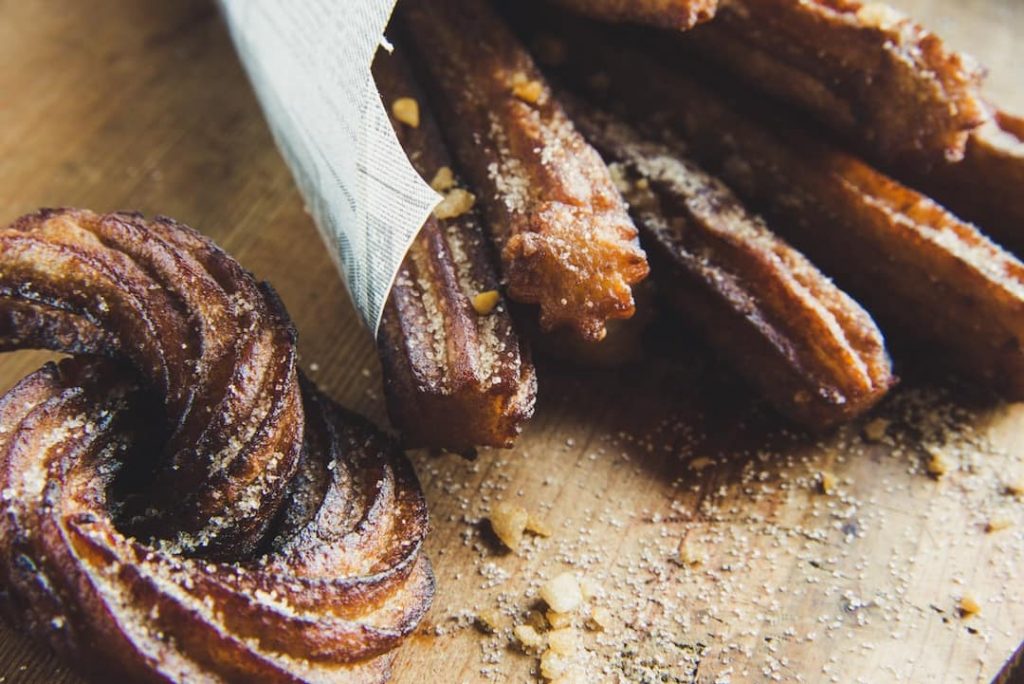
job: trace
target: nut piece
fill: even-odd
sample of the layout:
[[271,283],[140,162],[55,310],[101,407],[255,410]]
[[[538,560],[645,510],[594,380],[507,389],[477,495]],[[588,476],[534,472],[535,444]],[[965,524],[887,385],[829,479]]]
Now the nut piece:
[[478,612],[476,616],[476,623],[484,632],[493,634],[500,630],[505,621],[502,613],[496,609],[492,608],[487,608]]
[[578,646],[578,634],[574,628],[567,627],[551,631],[548,635],[549,650],[563,656],[572,656],[577,652]]
[[453,188],[447,193],[439,204],[434,208],[433,213],[436,218],[441,219],[448,219],[457,217],[465,213],[471,209],[475,202],[475,196],[467,190],[459,188]]
[[610,610],[602,606],[593,609],[587,622],[587,626],[591,629],[597,631],[605,631],[612,625],[612,615]]
[[552,610],[549,610],[544,614],[550,626],[554,629],[564,629],[572,626],[573,622],[573,616],[569,613],[559,613]]
[[402,123],[414,128],[418,128],[420,121],[420,112],[418,103],[414,98],[408,97],[402,97],[396,99],[392,104],[392,113],[395,118]]
[[536,517],[534,514],[530,513],[528,517],[526,529],[535,534],[542,537],[550,537],[552,533],[551,528],[544,522]]
[[684,538],[680,543],[678,550],[678,562],[684,566],[693,566],[698,565],[704,561],[704,554],[692,544]]
[[437,171],[430,183],[431,188],[440,193],[443,193],[454,187],[455,181],[453,172],[451,168],[447,166],[441,166]]
[[538,80],[530,80],[523,72],[517,72],[513,78],[513,95],[519,99],[530,104],[537,104],[543,92],[543,84]]
[[565,572],[548,581],[540,590],[540,596],[552,610],[558,613],[567,613],[575,611],[582,604],[583,599],[579,584],[575,576],[570,572]]
[[837,479],[835,475],[827,471],[820,471],[818,478],[818,485],[821,493],[828,495],[835,489],[837,483]]
[[[500,300],[500,296],[497,290],[490,290],[476,294],[471,301],[472,305],[476,312],[481,315],[488,315],[493,312]],[[524,524],[529,526],[529,517],[528,521]]]
[[928,449],[929,459],[926,465],[926,470],[928,474],[937,479],[942,477],[949,472],[951,466],[949,462],[943,454],[935,448]]
[[513,551],[517,550],[522,540],[529,516],[525,508],[506,502],[499,502],[491,512],[490,521],[492,529],[504,545]]
[[603,589],[598,582],[589,577],[583,577],[579,581],[582,597],[589,602],[603,595]]
[[887,433],[890,421],[883,418],[875,418],[867,423],[864,427],[863,432],[866,439],[870,442],[879,442],[883,440]]
[[545,637],[533,627],[529,625],[518,625],[513,628],[513,633],[517,641],[526,649],[539,649],[545,646]]
[[1005,493],[1010,496],[1020,497],[1024,497],[1024,477],[1019,480],[1008,483],[1005,487]]
[[961,617],[965,619],[978,615],[981,611],[981,607],[975,599],[969,595],[965,595],[959,599],[957,606]]
[[566,674],[570,668],[572,664],[569,658],[552,650],[546,650],[541,658],[540,667],[540,674],[546,679],[553,680]]
[[990,519],[986,524],[985,529],[986,533],[992,533],[1007,529],[1013,526],[1013,521],[1005,516],[1000,516]]

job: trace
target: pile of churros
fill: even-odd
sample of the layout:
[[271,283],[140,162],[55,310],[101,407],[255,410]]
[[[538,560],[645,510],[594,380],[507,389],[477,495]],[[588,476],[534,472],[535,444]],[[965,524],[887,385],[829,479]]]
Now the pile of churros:
[[983,71],[915,22],[882,4],[843,0],[564,0],[493,6],[484,0],[403,0],[397,11],[393,53],[378,55],[373,72],[400,138],[417,170],[444,198],[407,255],[387,306],[379,341],[390,413],[408,445],[455,449],[510,445],[532,412],[537,380],[522,333],[570,336],[597,348],[608,344],[609,324],[634,317],[636,287],[650,275],[660,303],[705,341],[784,417],[809,430],[825,429],[869,411],[896,383],[884,334],[927,350],[943,363],[1013,399],[1024,396],[1024,265],[1007,249],[1023,249],[1024,121],[989,106],[978,93]]

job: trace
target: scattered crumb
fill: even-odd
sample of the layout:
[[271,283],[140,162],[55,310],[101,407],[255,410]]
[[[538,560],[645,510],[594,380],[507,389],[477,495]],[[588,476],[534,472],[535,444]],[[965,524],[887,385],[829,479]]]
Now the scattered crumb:
[[949,472],[950,466],[949,462],[943,454],[936,449],[929,449],[929,458],[926,464],[926,469],[929,475],[937,479],[941,478]]
[[504,626],[506,619],[504,615],[499,611],[493,608],[487,608],[478,612],[476,616],[476,624],[484,631],[488,633],[496,633]]
[[408,97],[402,97],[395,100],[392,104],[392,113],[398,121],[413,128],[418,128],[420,121],[420,112],[418,103],[414,98]]
[[566,674],[569,670],[573,663],[570,658],[549,649],[542,655],[540,663],[540,670],[541,674],[545,679],[554,680]]
[[587,622],[587,626],[591,629],[597,631],[605,631],[612,625],[612,616],[610,610],[604,607],[597,607],[592,610]]
[[589,602],[603,595],[603,590],[600,584],[591,578],[589,577],[583,577],[579,582],[581,593],[584,599]]
[[833,492],[837,483],[837,479],[835,475],[828,471],[821,471],[818,476],[817,481],[818,488],[821,493],[827,495]]
[[548,639],[549,649],[560,655],[567,656],[575,655],[579,645],[578,640],[578,633],[571,627],[563,627],[565,628],[556,629],[548,633]]
[[550,580],[540,588],[541,597],[554,612],[565,613],[574,611],[579,607],[583,600],[579,584],[574,574],[570,572],[565,572]]
[[476,312],[481,315],[488,315],[493,312],[500,301],[500,295],[497,290],[488,290],[477,294],[472,298],[471,303]]
[[559,613],[552,610],[548,610],[545,615],[548,623],[554,629],[559,629],[571,627],[573,623],[573,613]]
[[884,439],[891,421],[883,418],[876,418],[871,420],[865,425],[863,430],[864,436],[869,442],[879,442]]
[[1018,480],[1007,484],[1004,490],[1007,495],[1019,497],[1024,497],[1024,477]]
[[706,468],[715,464],[713,459],[706,456],[701,456],[689,461],[688,467],[692,470],[699,472],[703,471]]
[[993,533],[1007,529],[1013,526],[1013,521],[1004,516],[999,516],[991,519],[986,523],[985,530],[988,533]]
[[440,193],[444,193],[454,187],[455,181],[453,172],[451,168],[447,166],[443,166],[438,169],[430,183],[431,188]]
[[527,650],[534,650],[542,648],[547,644],[544,635],[540,633],[533,627],[529,625],[516,625],[513,630],[513,634],[516,640]]
[[678,563],[685,566],[693,566],[698,565],[704,561],[704,554],[699,551],[693,543],[684,538],[680,542],[678,549]]
[[514,96],[521,100],[530,104],[537,104],[543,93],[543,84],[538,80],[530,80],[523,72],[517,72],[513,78],[513,92]]
[[438,205],[434,208],[433,213],[436,218],[441,219],[446,219],[455,218],[469,211],[473,206],[475,202],[475,196],[467,190],[460,188],[452,188],[444,197]]
[[965,619],[978,615],[981,611],[981,607],[975,599],[969,595],[965,595],[960,598],[957,605],[960,616]]

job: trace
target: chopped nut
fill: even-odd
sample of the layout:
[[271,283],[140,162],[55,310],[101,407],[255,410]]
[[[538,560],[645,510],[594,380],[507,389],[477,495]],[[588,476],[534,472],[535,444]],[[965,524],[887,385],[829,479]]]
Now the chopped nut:
[[569,658],[552,650],[546,650],[541,658],[540,668],[541,675],[546,679],[553,680],[567,673],[572,664]]
[[681,540],[678,549],[678,561],[681,565],[688,566],[693,566],[698,565],[704,561],[704,554],[685,538]]
[[866,439],[871,442],[879,442],[885,438],[890,421],[883,418],[875,418],[867,423],[864,427],[863,432]]
[[985,530],[988,533],[992,533],[1007,529],[1013,526],[1013,521],[1006,517],[999,516],[991,519],[986,523]]
[[408,97],[402,97],[395,100],[392,104],[392,113],[396,119],[402,123],[414,128],[419,127],[420,118],[420,114],[418,102],[414,98]]
[[[500,300],[500,296],[497,290],[490,290],[476,294],[471,301],[472,305],[476,312],[481,315],[487,315],[493,312]],[[524,526],[529,527],[530,517],[524,522]]]
[[583,577],[579,582],[582,596],[588,602],[600,597],[603,593],[603,588],[594,579],[587,577]]
[[1005,487],[1005,492],[1007,495],[1019,497],[1024,497],[1024,477],[1022,479],[1009,483]]
[[500,630],[505,621],[505,616],[499,611],[493,608],[488,608],[478,612],[476,616],[476,624],[484,631],[490,633],[494,633]]
[[466,190],[459,188],[452,188],[444,197],[438,205],[434,208],[433,213],[436,218],[441,219],[448,219],[457,217],[469,211],[473,206],[475,202],[475,196]]
[[545,615],[548,623],[553,629],[561,629],[572,626],[573,620],[573,615],[570,613],[560,613],[550,610],[548,610]]
[[454,175],[452,169],[447,166],[443,166],[438,169],[430,183],[431,188],[438,192],[445,192],[453,187],[455,183]]
[[525,616],[524,624],[531,626],[540,633],[547,631],[549,625],[544,613],[537,609],[530,609]]
[[545,638],[533,627],[529,625],[516,625],[513,630],[514,638],[526,649],[539,649],[545,646]]
[[592,610],[586,625],[592,630],[605,631],[612,625],[612,614],[606,607],[597,607]]
[[835,475],[827,471],[821,471],[818,476],[818,486],[821,493],[828,495],[835,489],[837,482]]
[[540,590],[540,596],[553,611],[560,613],[568,613],[576,610],[582,602],[582,594],[576,577],[571,572],[565,572],[548,581]]
[[714,465],[715,461],[707,456],[702,456],[694,459],[689,462],[688,467],[693,470],[700,472],[709,466]]
[[928,474],[937,479],[947,474],[950,469],[950,465],[948,461],[942,453],[936,449],[928,449],[929,459],[926,464],[926,470]]
[[958,601],[958,609],[962,618],[969,618],[981,613],[981,607],[975,599],[969,595],[965,595]]
[[512,81],[513,85],[513,95],[519,99],[530,104],[536,104],[539,100],[543,93],[543,84],[538,80],[531,80],[522,72],[517,72],[513,77]]
[[548,639],[549,649],[560,655],[567,656],[571,656],[576,653],[578,646],[578,633],[572,627],[567,627],[551,631],[548,635]]
[[529,516],[525,508],[506,502],[498,502],[492,511],[490,517],[490,523],[494,532],[504,545],[513,551],[517,550],[522,540]]

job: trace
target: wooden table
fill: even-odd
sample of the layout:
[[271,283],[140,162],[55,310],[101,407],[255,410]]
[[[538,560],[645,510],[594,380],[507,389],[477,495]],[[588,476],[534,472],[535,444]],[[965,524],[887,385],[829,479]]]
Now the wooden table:
[[[394,671],[397,682],[527,680],[538,661],[509,643],[507,626],[491,637],[474,627],[475,615],[495,606],[520,616],[535,607],[538,584],[566,568],[600,583],[613,620],[607,630],[582,635],[587,681],[989,681],[1024,637],[1024,503],[1002,493],[1008,480],[1024,478],[1024,406],[997,404],[951,385],[929,388],[911,379],[876,414],[893,422],[878,443],[862,438],[863,423],[819,439],[779,432],[776,421],[703,351],[679,337],[663,334],[643,366],[595,372],[543,362],[538,413],[513,451],[484,451],[474,463],[453,455],[414,454],[433,514],[428,550],[437,570],[438,594],[427,625],[401,649]],[[215,9],[208,1],[74,0],[0,1],[0,221],[42,206],[69,205],[103,210],[128,209],[171,215],[206,232],[281,293],[301,332],[302,364],[332,396],[384,423],[377,358],[275,148]],[[990,95],[1009,107],[1024,110],[1021,74],[1024,5],[1015,0],[899,0],[907,8],[991,66]],[[78,681],[38,646],[5,628],[0,633],[0,681]],[[482,518],[501,499],[518,501],[548,523],[552,537],[531,539],[518,556],[502,552]],[[38,365],[44,354],[21,351],[0,360],[0,386],[6,387]],[[929,451],[941,451],[952,470],[937,482],[923,471]],[[981,614],[962,620],[956,606],[965,594],[977,600]],[[819,473],[834,473],[837,484],[828,495],[818,492]],[[1013,526],[989,535],[984,526],[995,519]],[[679,561],[680,540],[699,564]]]

